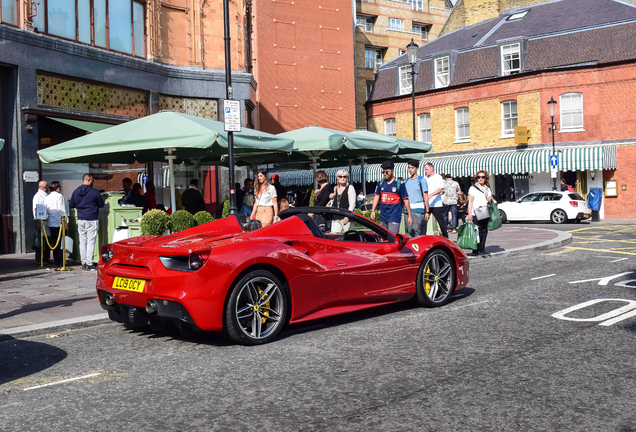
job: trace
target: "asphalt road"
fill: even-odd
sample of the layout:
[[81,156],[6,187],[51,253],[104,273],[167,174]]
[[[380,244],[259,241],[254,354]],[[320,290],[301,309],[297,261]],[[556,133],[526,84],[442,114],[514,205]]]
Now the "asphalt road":
[[[471,269],[469,287],[457,293],[453,302],[439,309],[424,309],[401,304],[290,327],[275,343],[253,348],[228,345],[215,335],[189,339],[127,330],[115,323],[71,332],[66,336],[47,340],[43,336],[0,343],[0,431],[74,431],[115,430],[138,431],[217,430],[221,431],[408,430],[517,430],[630,431],[636,429],[636,380],[635,367],[636,295],[636,226],[601,227],[572,225],[574,241],[566,247],[531,256],[479,260]],[[588,307],[562,312],[585,302]]]

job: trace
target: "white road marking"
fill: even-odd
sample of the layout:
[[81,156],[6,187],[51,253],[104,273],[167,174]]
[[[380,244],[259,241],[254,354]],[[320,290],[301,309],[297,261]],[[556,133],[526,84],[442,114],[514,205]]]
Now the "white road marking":
[[598,285],[608,285],[609,282],[613,279],[634,273],[630,271],[631,272],[626,272],[619,274],[603,278],[596,278],[584,280],[577,281],[573,281],[569,282],[571,284],[587,282],[595,281],[599,281]]
[[78,377],[68,379],[55,382],[46,384],[43,385],[30,387],[23,389],[25,391],[44,387],[73,381],[87,378],[95,376],[100,375],[100,373],[95,373],[91,374]]
[[611,259],[615,257],[607,256],[595,256],[594,257],[598,258],[602,258]]
[[[553,314],[552,317],[563,320],[582,322],[594,322],[605,321],[610,319],[614,319],[619,316],[636,308],[636,301],[621,299],[594,299],[562,310]],[[628,304],[598,316],[590,318],[577,318],[567,317],[566,315],[574,311],[585,308],[598,303],[605,302],[617,302],[615,301],[628,303]],[[602,323],[608,326],[621,320],[614,320],[614,322],[608,324]]]
[[548,275],[542,276],[530,279],[532,280],[536,280],[545,278],[557,275],[555,274],[550,274]]
[[452,311],[466,307],[468,307],[484,303],[488,302],[488,300],[484,300],[484,301],[479,302],[466,305],[461,306],[451,309],[448,310],[451,311]]
[[626,258],[620,258],[609,262],[612,263],[617,262],[629,259],[630,258],[624,257]]

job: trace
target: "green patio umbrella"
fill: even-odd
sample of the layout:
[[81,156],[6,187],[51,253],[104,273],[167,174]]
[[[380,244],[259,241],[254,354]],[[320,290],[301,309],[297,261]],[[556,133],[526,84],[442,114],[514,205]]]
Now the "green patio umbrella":
[[[38,151],[40,160],[45,163],[66,162],[76,162],[125,163],[159,161],[167,159],[170,167],[171,207],[175,209],[173,162],[209,160],[218,161],[223,154],[227,153],[227,134],[224,130],[224,123],[189,115],[167,111],[151,115],[96,132]],[[293,148],[293,140],[245,128],[240,132],[234,132],[234,148],[237,154],[243,151],[283,151],[290,152]]]
[[395,143],[400,147],[397,153],[401,154],[408,153],[420,153],[431,152],[433,148],[432,144],[412,140],[393,136],[389,136],[365,130],[358,131],[353,131],[352,134],[386,142]]

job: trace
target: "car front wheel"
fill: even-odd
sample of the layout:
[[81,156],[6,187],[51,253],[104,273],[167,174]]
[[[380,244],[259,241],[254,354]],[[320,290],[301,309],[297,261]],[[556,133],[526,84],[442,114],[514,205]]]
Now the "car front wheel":
[[244,275],[233,287],[225,311],[226,334],[232,341],[245,345],[255,345],[267,343],[274,339],[282,328],[285,322],[287,307],[287,298],[282,284],[276,276],[266,270],[257,270]]
[[551,221],[556,224],[562,224],[566,222],[567,222],[567,215],[564,210],[560,209],[555,209],[551,214]]
[[454,262],[446,252],[440,249],[433,249],[427,253],[423,260],[418,272],[416,284],[417,298],[418,302],[421,306],[434,307],[442,306],[448,302],[455,287],[456,282]]
[[506,213],[502,210],[501,209],[499,210],[500,216],[502,223],[506,223],[507,221],[507,217]]

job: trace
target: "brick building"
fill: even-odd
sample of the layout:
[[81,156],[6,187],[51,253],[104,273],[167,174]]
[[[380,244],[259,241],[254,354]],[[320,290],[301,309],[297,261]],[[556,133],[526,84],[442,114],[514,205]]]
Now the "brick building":
[[[80,136],[105,124],[116,124],[167,109],[222,120],[218,107],[225,97],[222,0],[122,0],[32,1],[0,0],[0,136],[6,143],[0,154],[0,253],[28,252],[33,231],[31,200],[37,189],[37,182],[23,180],[25,172],[37,173],[40,179],[61,181],[63,194],[68,198],[85,171],[96,175],[100,189],[121,190],[121,176],[137,178],[145,171],[158,187],[157,202],[162,203],[162,163],[128,166],[95,163],[41,165],[37,155],[39,149]],[[254,105],[255,82],[251,73],[251,2],[247,0],[230,1],[234,100],[239,99],[247,114]],[[208,200],[215,200],[215,169],[204,170]],[[182,167],[177,177],[179,186],[187,187],[188,178],[193,176],[192,168]],[[250,116],[243,114],[244,125]]]
[[434,39],[439,33],[446,22],[452,9],[451,1],[444,0],[408,0],[404,1],[386,0],[355,1],[356,8],[355,13],[356,20],[355,43],[357,118],[357,128],[366,129],[366,111],[364,105],[372,90],[375,73],[381,65],[394,59],[405,52],[405,48],[412,38],[420,46]]
[[[636,100],[636,3],[620,0],[565,0],[542,2],[460,0],[449,18],[443,35],[419,49],[415,90],[418,139],[433,143],[434,152],[427,158],[437,166],[436,172],[449,173],[460,179],[465,189],[469,184],[469,178],[479,169],[487,169],[492,175],[491,184],[500,200],[514,199],[525,193],[552,189],[549,158],[552,153],[552,136],[547,102],[553,98],[557,103],[555,139],[559,159],[558,178],[563,178],[585,196],[591,187],[603,187],[608,195],[607,181],[616,181],[617,196],[605,196],[601,214],[608,218],[634,218],[628,207],[636,193],[636,183],[632,174],[636,167],[636,113],[630,108]],[[373,92],[367,104],[368,129],[410,138],[412,129],[411,96],[401,96],[400,68],[409,68],[403,55],[383,66],[378,72]],[[523,142],[515,139],[515,127],[526,127],[530,136]],[[501,10],[510,5],[517,7]]]

